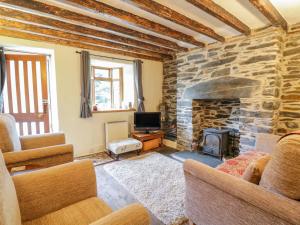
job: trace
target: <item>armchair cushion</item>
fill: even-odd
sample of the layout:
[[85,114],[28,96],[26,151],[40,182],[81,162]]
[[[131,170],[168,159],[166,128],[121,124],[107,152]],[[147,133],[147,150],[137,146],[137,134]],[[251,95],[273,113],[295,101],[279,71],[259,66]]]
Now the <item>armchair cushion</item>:
[[17,131],[16,126],[16,122],[14,118],[14,117],[9,114],[1,114],[0,117],[0,149],[4,152],[16,151],[21,150],[21,145]]
[[41,217],[30,221],[25,222],[24,225],[43,225],[47,224],[64,225],[86,225],[91,223],[111,213],[112,211],[110,207],[103,201],[96,197],[93,197],[76,203]]
[[300,144],[300,134],[292,134],[283,138],[278,142],[277,146],[273,152],[271,161],[267,165],[261,178],[260,185],[270,190],[296,200],[300,200]]
[[0,151],[0,224],[3,225],[21,225],[21,219],[19,206],[18,202],[15,188],[12,179],[7,170],[4,161],[2,153]]
[[65,164],[24,174],[14,176],[13,178],[19,202],[22,220],[24,222],[38,218],[88,198],[95,197],[97,194],[95,173],[92,161],[88,160],[81,160],[81,161]]

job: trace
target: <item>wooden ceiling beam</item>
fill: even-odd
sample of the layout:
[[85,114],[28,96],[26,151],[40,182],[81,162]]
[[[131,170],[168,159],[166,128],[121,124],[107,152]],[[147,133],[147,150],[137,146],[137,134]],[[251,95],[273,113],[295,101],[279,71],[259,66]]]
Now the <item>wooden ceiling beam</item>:
[[[211,0],[185,0],[200,9],[211,15],[215,17],[221,21],[235,29],[244,34],[248,35],[251,33],[251,29],[237,18],[226,10]],[[137,0],[132,0],[135,1]]]
[[91,45],[75,41],[57,38],[58,37],[51,37],[40,35],[30,33],[22,31],[17,30],[13,30],[9,28],[6,28],[0,27],[0,35],[2,36],[6,36],[14,38],[18,38],[23,39],[35,41],[51,43],[53,44],[60,45],[69,46],[77,48],[90,50],[109,53],[111,54],[115,54],[137,58],[152,60],[157,61],[162,61],[163,59],[164,58],[160,58],[146,55],[118,50],[99,46]]
[[76,34],[69,33],[62,31],[44,27],[24,23],[0,18],[0,26],[4,27],[13,28],[19,30],[21,30],[33,32],[39,34],[65,39],[81,42],[83,43],[96,45],[120,50],[125,51],[141,54],[147,55],[159,58],[165,58],[172,59],[172,55],[166,55],[149,51],[135,47],[115,43],[103,40],[90,37],[88,37]]
[[136,38],[142,39],[148,41],[146,42],[155,43],[167,47],[171,49],[177,49],[179,50],[183,48],[176,43],[162,38],[147,34],[134,30],[115,24],[102,20],[91,17],[78,13],[69,10],[63,9],[58,7],[33,0],[0,0],[0,3],[5,3],[12,6],[16,6],[21,7],[25,10],[32,10],[50,15],[69,20],[74,21],[81,23],[87,24],[101,28],[130,36]]
[[192,19],[173,10],[152,0],[124,0],[122,1],[126,2],[143,10],[156,15],[163,18],[175,23],[207,36],[214,39],[222,42],[226,40],[224,37],[216,33],[213,29],[202,24]]
[[283,29],[287,31],[288,29],[288,25],[286,21],[283,17],[278,11],[272,4],[269,0],[249,0],[251,4],[259,10],[272,24],[273,25],[277,26],[281,26]]
[[[38,25],[48,26],[60,29],[67,31],[75,32],[84,35],[88,35],[106,40],[117,43],[120,43],[141,48],[145,49],[150,51],[157,52],[168,55],[174,54],[174,51],[170,49],[148,43],[125,37],[116,35],[111,33],[92,29],[77,25],[45,17],[24,12],[8,8],[0,7],[0,15],[6,17],[15,19],[20,21],[24,21],[32,23],[38,23]],[[182,50],[188,50],[183,48]]]
[[[78,5],[93,11],[97,13],[106,15],[120,19],[135,26],[166,36],[170,37],[177,40],[181,41],[201,47],[203,47],[206,45],[202,42],[198,41],[191,36],[168,27],[163,25],[144,18],[128,12],[111,6],[101,2],[94,0],[84,0],[86,1],[78,0],[68,0],[68,2],[76,3]],[[221,38],[223,37],[218,36]]]

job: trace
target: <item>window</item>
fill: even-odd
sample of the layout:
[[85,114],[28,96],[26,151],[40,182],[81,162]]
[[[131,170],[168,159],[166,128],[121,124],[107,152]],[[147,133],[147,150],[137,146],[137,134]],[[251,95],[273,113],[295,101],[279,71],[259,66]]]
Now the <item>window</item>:
[[92,89],[93,109],[99,111],[124,110],[130,109],[134,108],[135,104],[135,93],[134,84],[133,67],[133,63],[124,62],[115,60],[113,61],[102,59],[96,57],[91,59],[92,83]]
[[93,83],[93,97],[94,103],[100,110],[115,109],[121,109],[123,100],[123,68],[110,68],[94,66],[92,67],[93,75],[92,79]]
[[121,104],[123,100],[123,68],[111,68],[99,67],[95,66],[92,68],[93,74],[93,89],[94,87],[93,95],[94,103],[98,108],[103,109],[121,109]]

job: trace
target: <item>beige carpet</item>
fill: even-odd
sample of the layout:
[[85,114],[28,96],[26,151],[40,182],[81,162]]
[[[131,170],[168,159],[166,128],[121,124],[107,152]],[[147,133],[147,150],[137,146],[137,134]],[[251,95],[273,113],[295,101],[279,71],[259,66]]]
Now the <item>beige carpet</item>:
[[104,169],[122,185],[140,202],[146,207],[160,220],[167,225],[180,225],[185,224],[187,220],[184,214],[184,194],[185,184],[182,164],[172,159],[158,153],[149,153],[144,155],[117,162],[111,163],[104,166]]

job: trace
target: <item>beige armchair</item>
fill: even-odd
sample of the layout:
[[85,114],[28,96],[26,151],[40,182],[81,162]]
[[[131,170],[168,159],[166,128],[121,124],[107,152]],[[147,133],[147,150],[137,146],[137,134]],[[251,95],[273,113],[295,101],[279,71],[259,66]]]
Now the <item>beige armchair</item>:
[[111,209],[106,203],[97,197],[96,179],[94,167],[90,160],[84,160],[65,164],[18,175],[11,177],[8,172],[4,164],[1,152],[0,155],[0,225],[40,225],[44,224],[51,225],[122,225],[150,225],[150,218],[148,212],[144,207],[138,204],[133,204],[127,207],[114,212]]
[[[300,202],[271,192],[260,186],[220,171],[193,160],[187,160],[184,164],[184,171],[186,183],[185,212],[191,223],[189,224],[230,225],[300,225]],[[280,136],[266,134],[260,134],[257,138],[256,146],[255,150],[260,151],[271,152],[274,148]]]
[[8,114],[0,114],[0,148],[3,153],[5,162],[7,167],[9,171],[15,167],[25,167],[25,169],[30,169],[48,167],[73,161],[73,145],[69,144],[65,144],[65,135],[62,133],[45,134],[41,135],[18,136],[16,128],[16,123],[14,117]]

